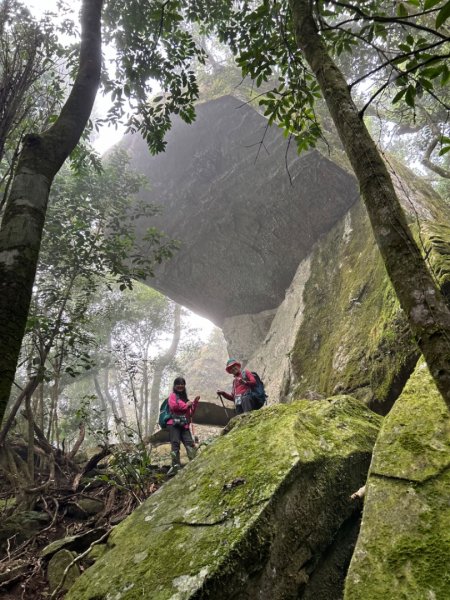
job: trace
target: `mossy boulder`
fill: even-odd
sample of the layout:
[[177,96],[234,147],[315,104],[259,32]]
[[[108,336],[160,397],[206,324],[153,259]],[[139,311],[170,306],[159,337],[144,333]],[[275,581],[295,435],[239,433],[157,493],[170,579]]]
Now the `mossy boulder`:
[[357,397],[382,414],[387,414],[415,366],[419,353],[410,333],[408,324],[394,293],[374,239],[366,211],[362,203],[356,203],[349,212],[344,220],[335,226],[318,244],[311,258],[310,275],[303,292],[303,319],[296,336],[296,341],[291,353],[292,380],[297,394],[318,393],[327,396],[338,393],[347,393]]
[[[388,277],[375,240],[366,210],[362,202],[356,202],[339,222],[315,244],[309,256],[300,265],[283,302],[278,309],[263,342],[250,358],[249,365],[264,379],[269,395],[269,401],[288,401],[293,392],[306,398],[325,397],[338,394],[349,394],[362,400],[380,414],[387,414],[413,371],[420,354]],[[450,205],[405,167],[390,159],[397,173],[393,173],[393,179],[407,218],[418,244],[443,292],[450,298]],[[230,339],[226,329],[227,344],[239,348],[239,339]],[[248,321],[256,321],[255,315],[246,315]]]
[[[283,600],[312,597],[307,590],[312,589],[316,600],[336,600],[342,595],[343,573],[350,559],[351,547],[346,558],[334,551],[333,543],[346,529],[354,531],[354,506],[349,500],[350,494],[364,483],[374,443],[381,419],[357,399],[342,396],[316,402],[298,401],[288,405],[271,406],[235,419],[228,425],[226,433],[206,448],[174,478],[168,482],[113,531],[108,541],[108,551],[75,583],[66,600],[132,600],[146,598],[157,600],[256,598]],[[334,596],[320,585],[322,578],[327,587],[333,581]]]
[[19,511],[3,520],[0,526],[0,544],[1,546],[5,545],[8,539],[14,537],[16,542],[20,543],[34,536],[50,521],[50,516],[46,513],[30,510],[28,511]]
[[[60,586],[60,591],[65,591],[71,587],[80,574],[80,570],[78,564],[71,564],[76,557],[76,554],[65,549],[61,549],[50,560],[47,567],[47,577],[49,584],[50,591],[53,591]],[[64,577],[65,569],[71,565],[65,577]]]
[[447,600],[450,596],[450,571],[448,567],[450,558],[450,417],[447,407],[437,390],[425,365],[421,362],[389,414],[385,419],[375,447],[368,483],[361,530],[346,583],[345,600],[387,600],[394,599],[423,600]]

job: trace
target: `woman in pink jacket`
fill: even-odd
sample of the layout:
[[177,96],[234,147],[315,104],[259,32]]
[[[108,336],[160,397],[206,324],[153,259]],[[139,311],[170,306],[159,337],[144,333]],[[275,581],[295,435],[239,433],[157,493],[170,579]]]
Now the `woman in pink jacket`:
[[227,362],[225,370],[229,373],[233,375],[233,385],[231,394],[221,390],[217,390],[217,394],[228,399],[229,400],[234,401],[236,413],[240,414],[254,410],[257,408],[252,397],[251,390],[256,384],[256,380],[251,371],[241,368],[241,364],[235,358],[230,358]]
[[190,424],[200,398],[198,395],[193,401],[188,399],[187,395],[185,378],[178,377],[174,380],[172,393],[169,395],[168,404],[171,417],[167,422],[169,433],[171,446],[172,468],[175,472],[180,466],[180,446],[181,441],[185,447],[189,460],[194,458],[196,451],[195,444],[190,431]]

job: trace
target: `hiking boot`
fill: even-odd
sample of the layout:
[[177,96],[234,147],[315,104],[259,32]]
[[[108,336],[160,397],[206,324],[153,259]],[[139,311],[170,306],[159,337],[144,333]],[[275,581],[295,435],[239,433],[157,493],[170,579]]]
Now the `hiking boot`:
[[170,468],[168,472],[167,471],[167,476],[172,476],[176,475],[181,468],[181,465],[179,464],[173,464]]
[[194,459],[196,455],[197,451],[197,448],[193,447],[188,447],[187,446],[186,451],[188,458],[190,461]]
[[171,456],[172,466],[178,465],[179,467],[180,465],[180,452],[171,451],[170,456]]

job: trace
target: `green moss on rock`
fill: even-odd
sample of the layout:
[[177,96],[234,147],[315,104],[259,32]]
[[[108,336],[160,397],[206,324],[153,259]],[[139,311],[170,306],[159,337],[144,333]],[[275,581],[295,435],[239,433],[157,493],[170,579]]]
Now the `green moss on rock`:
[[108,551],[78,581],[66,597],[71,600],[133,600],[144,597],[152,600],[215,599],[261,596],[278,600],[299,597],[316,565],[352,511],[349,494],[364,482],[373,444],[377,434],[380,418],[354,398],[339,397],[330,401],[309,402],[304,401],[270,407],[234,420],[226,435],[220,437],[114,530],[108,541]]
[[412,340],[406,320],[393,291],[373,237],[365,209],[362,203],[357,203],[349,212],[345,220],[338,224],[318,245],[312,259],[311,275],[304,292],[305,317],[297,335],[297,339],[291,357],[297,396],[312,390],[321,394],[350,393],[368,403],[383,414],[387,412],[398,392],[397,387],[401,386],[413,368],[418,356],[416,347]]
[[410,600],[445,600],[450,598],[450,572],[448,568],[450,547],[450,415],[442,398],[437,391],[425,364],[421,362],[388,416],[385,420],[375,447],[370,473],[361,530],[346,583],[345,600],[359,600],[364,597],[373,600],[386,600],[404,598]]

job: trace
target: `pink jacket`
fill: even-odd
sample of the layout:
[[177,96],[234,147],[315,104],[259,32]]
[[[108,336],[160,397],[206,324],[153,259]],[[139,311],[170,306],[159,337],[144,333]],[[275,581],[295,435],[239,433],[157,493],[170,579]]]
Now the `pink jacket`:
[[[245,370],[241,370],[238,374],[234,376],[233,383],[232,393],[230,394],[226,393],[222,394],[229,400],[234,401],[235,397],[240,395],[244,395],[250,391],[252,387],[256,386],[256,380],[252,373],[245,369]],[[242,372],[245,371],[245,380],[242,379]]]
[[[174,415],[184,416],[187,418],[187,422],[184,426],[185,429],[188,429],[194,413],[199,402],[194,400],[194,403],[189,407],[186,402],[180,398],[177,398],[176,392],[172,392],[169,396],[168,403],[170,412]],[[167,425],[173,425],[173,421],[174,420],[170,419],[167,421]]]

